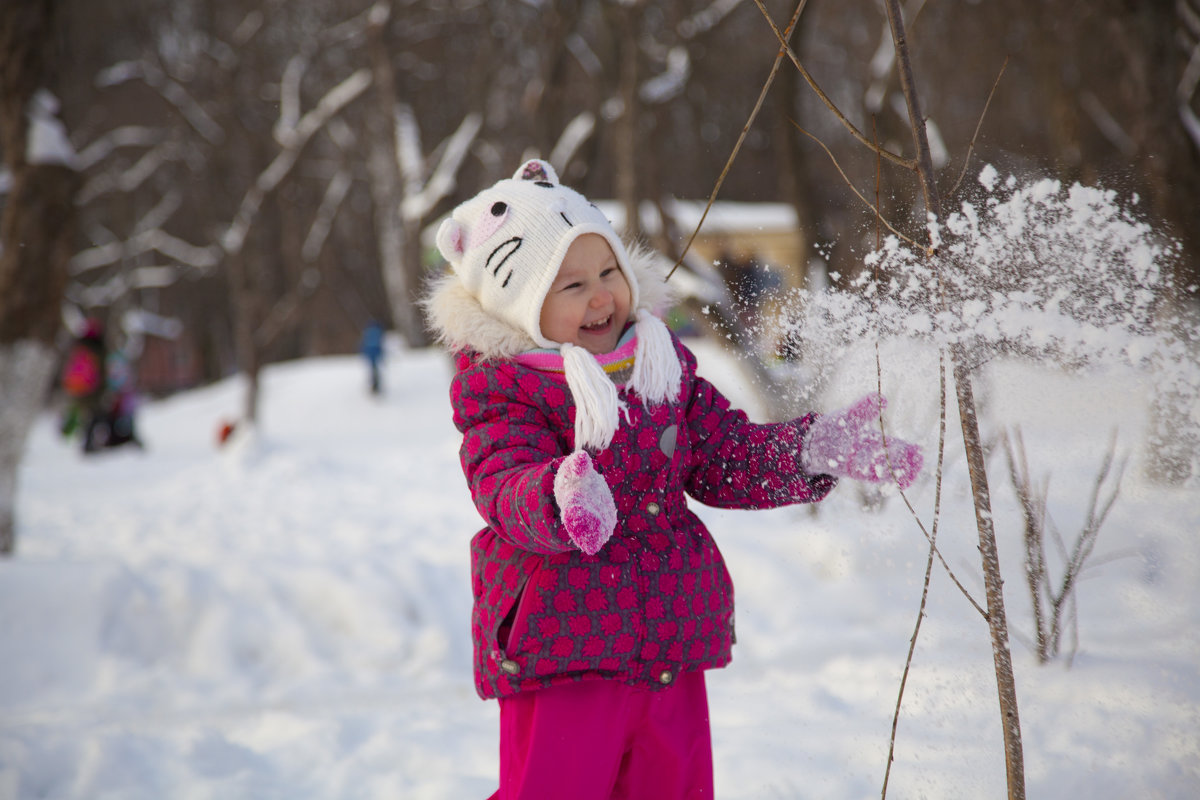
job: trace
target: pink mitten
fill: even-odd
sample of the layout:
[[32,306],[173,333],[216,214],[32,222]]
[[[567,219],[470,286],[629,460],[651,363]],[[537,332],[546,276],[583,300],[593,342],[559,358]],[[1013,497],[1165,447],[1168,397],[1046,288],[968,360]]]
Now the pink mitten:
[[554,493],[560,509],[561,520],[571,540],[586,554],[593,555],[599,551],[611,536],[616,524],[617,514],[610,488],[604,478],[594,470],[590,456],[582,449],[570,454],[560,465],[554,478]]
[[809,472],[828,474],[876,483],[888,480],[894,470],[896,481],[901,490],[907,488],[919,473],[923,463],[922,453],[917,445],[889,436],[886,449],[879,427],[879,414],[886,406],[885,398],[872,392],[845,409],[816,417],[805,436],[800,457],[803,468]]

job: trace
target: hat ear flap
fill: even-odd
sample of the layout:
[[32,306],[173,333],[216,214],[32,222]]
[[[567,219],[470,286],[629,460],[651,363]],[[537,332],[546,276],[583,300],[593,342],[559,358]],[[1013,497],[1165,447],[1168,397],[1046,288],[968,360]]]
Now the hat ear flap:
[[532,159],[523,164],[514,174],[513,178],[517,180],[526,180],[538,182],[548,182],[556,185],[560,183],[558,175],[549,162],[539,159]]
[[443,258],[447,261],[453,263],[459,263],[465,251],[465,231],[463,225],[452,218],[448,218],[440,225],[436,238],[437,247]]

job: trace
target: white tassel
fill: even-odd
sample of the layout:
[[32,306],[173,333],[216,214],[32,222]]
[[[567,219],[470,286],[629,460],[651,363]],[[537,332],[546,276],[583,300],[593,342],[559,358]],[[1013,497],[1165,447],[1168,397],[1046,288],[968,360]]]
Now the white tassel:
[[634,366],[629,383],[631,388],[646,401],[652,403],[673,402],[679,393],[682,377],[682,368],[668,329],[660,319],[644,308],[637,315],[637,341]]
[[563,344],[560,349],[563,357],[565,375],[576,406],[575,431],[575,445],[577,449],[586,447],[598,450],[608,447],[619,424],[619,413],[624,404],[619,399],[616,387],[590,352],[583,348],[570,344]]

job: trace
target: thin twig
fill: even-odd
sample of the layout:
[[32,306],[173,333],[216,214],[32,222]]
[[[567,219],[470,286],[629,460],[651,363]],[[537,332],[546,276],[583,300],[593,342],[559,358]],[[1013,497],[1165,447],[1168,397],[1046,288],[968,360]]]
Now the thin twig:
[[828,155],[844,181],[851,190],[867,207],[871,208],[877,219],[895,235],[918,250],[925,251],[926,248],[899,231],[889,222],[880,213],[858,190],[852,183],[829,148],[815,135],[806,130],[793,120],[791,120],[792,124],[801,132],[813,139]]
[[917,165],[915,160],[902,157],[875,145],[844,115],[818,85],[788,44],[787,40],[777,27],[761,0],[754,1],[770,25],[781,45],[781,50],[785,51],[790,60],[824,104],[860,143],[892,162],[909,170],[916,171]]
[[[940,392],[940,417],[937,476],[932,527],[929,537],[929,548],[917,618],[911,638],[900,683],[891,727],[888,754],[880,800],[885,800],[894,758],[896,738],[900,713],[917,641],[925,614],[934,558],[936,551],[936,541],[940,512],[942,465],[946,427],[945,386],[945,361],[943,355],[939,362]],[[881,408],[879,419],[879,425],[890,472],[896,480],[896,475],[887,446],[887,436]],[[882,396],[882,369],[878,340],[875,344],[877,392]],[[881,162],[877,153],[876,162],[876,208],[880,204],[881,186]],[[879,229],[877,215],[876,240],[878,248],[882,234]],[[878,280],[878,261],[874,266],[874,278]],[[872,123],[873,136],[877,136],[874,117]]]
[[[787,45],[785,40],[776,57],[771,70],[760,92],[754,107],[744,126],[726,163],[716,182],[703,212],[687,242],[681,251],[677,261],[664,278],[664,282],[670,278],[682,263],[699,232],[737,156],[750,129],[753,124],[780,69]],[[800,0],[787,28],[787,37],[790,37],[808,0]]]
[[[894,756],[895,742],[900,710],[920,628],[925,614],[933,559],[936,555],[951,580],[964,596],[986,621],[988,615],[959,581],[942,556],[936,545],[943,485],[945,444],[947,424],[946,389],[946,353],[942,351],[939,361],[939,424],[938,457],[935,475],[935,496],[931,532],[927,532],[903,490],[899,492],[918,526],[926,536],[929,543],[929,550],[917,620],[906,659],[893,718],[887,763],[881,797],[885,798]],[[877,386],[881,387],[881,367],[877,359]],[[886,435],[881,415],[880,424],[884,437],[886,453]]]
[[1009,62],[1010,56],[1007,55],[993,84],[979,118],[965,157],[961,172],[954,184],[946,196],[951,197],[956,194],[969,166],[984,119],[997,88]]
[[1043,590],[1053,598],[1047,582],[1044,550],[1045,532],[1047,486],[1039,493],[1033,485],[1021,431],[1018,425],[1011,436],[1006,432],[1002,437],[1003,444],[1015,493],[1021,506],[1024,520],[1025,572],[1027,586],[1030,592],[1035,632],[1035,650],[1039,663],[1045,663],[1049,659],[1048,642],[1042,597]]

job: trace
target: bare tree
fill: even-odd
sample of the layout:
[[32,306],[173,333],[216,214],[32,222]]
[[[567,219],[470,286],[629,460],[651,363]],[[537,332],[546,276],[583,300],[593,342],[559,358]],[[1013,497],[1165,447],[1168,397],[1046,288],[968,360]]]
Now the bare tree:
[[[1094,484],[1085,520],[1069,551],[1047,511],[1049,475],[1035,485],[1027,459],[1023,438],[1019,426],[1011,436],[1005,435],[1002,440],[1014,489],[1023,512],[1026,578],[1031,600],[1035,639],[1035,650],[1039,663],[1046,663],[1060,654],[1062,636],[1069,621],[1074,621],[1078,582],[1094,549],[1099,532],[1118,496],[1127,460],[1122,458],[1113,477],[1112,472],[1116,458],[1116,435],[1114,431]],[[1052,539],[1062,563],[1061,574],[1056,581],[1052,576],[1047,552],[1048,542]]]
[[[986,610],[983,614],[991,636],[1005,750],[1009,800],[1023,800],[1025,795],[1024,762],[1015,680],[1012,665],[1002,579],[992,515],[985,449],[980,433],[972,382],[972,360],[965,344],[951,343],[949,350],[975,514],[986,594]],[[755,0],[775,31],[779,44],[787,50],[793,64],[840,123],[874,154],[877,172],[885,160],[914,174],[923,203],[924,234],[919,241],[901,234],[876,207],[877,219],[937,263],[939,244],[932,231],[942,222],[942,203],[926,121],[914,75],[904,14],[897,0],[884,0],[896,70],[908,118],[914,154],[910,159],[896,155],[859,130],[827,96],[787,44],[787,36],[780,32],[760,0]],[[946,310],[957,314],[959,297],[942,296],[941,302]],[[949,269],[949,264],[940,264],[941,269]],[[806,3],[802,0],[797,11]]]
[[[968,355],[962,347],[951,347],[954,381],[973,497],[987,601],[987,622],[991,636],[1005,750],[1009,800],[1023,800],[1025,793],[1024,761],[1015,678],[1013,671],[1001,573],[992,514],[985,453],[979,429]],[[904,17],[898,0],[886,0],[886,8],[897,59],[900,82],[906,103],[916,155],[915,160],[927,219],[935,223],[942,218],[941,201],[920,100],[909,54]],[[928,240],[931,250],[936,244]]]
[[391,17],[391,4],[379,2],[372,9],[368,37],[378,108],[368,121],[370,180],[379,255],[393,319],[408,344],[416,348],[430,343],[418,306],[424,272],[421,233],[438,208],[456,190],[458,174],[482,126],[482,114],[467,112],[458,128],[427,158],[423,148],[420,124],[412,106],[399,97],[385,36],[386,26]]
[[74,198],[79,181],[63,129],[54,116],[54,100],[44,89],[51,60],[55,9],[51,0],[33,0],[0,6],[0,143],[9,185],[0,225],[0,467],[0,555],[14,552],[16,539],[14,512],[17,471],[27,436],[47,390],[56,361],[54,342],[60,327],[60,309],[73,233]]
[[[102,270],[102,277],[73,292],[73,298],[92,306],[109,307],[138,290],[167,287],[187,276],[215,276],[225,270],[238,364],[249,380],[242,415],[250,422],[258,416],[258,372],[277,342],[303,318],[300,313],[319,286],[322,273],[315,265],[350,185],[345,128],[332,125],[370,85],[373,77],[367,68],[325,76],[314,64],[327,52],[362,42],[368,17],[364,12],[301,42],[273,76],[262,74],[267,53],[249,46],[262,34],[263,17],[257,9],[246,14],[224,40],[213,35],[206,47],[215,57],[191,56],[175,67],[151,53],[112,65],[101,72],[98,83],[110,92],[138,83],[172,110],[167,127],[124,126],[101,135],[86,151],[93,171],[83,197],[161,193],[147,212],[139,216],[128,232],[78,253],[71,271],[80,278]],[[306,156],[322,133],[333,143],[334,169],[322,171],[323,195],[311,214],[279,200],[280,193],[295,184],[300,163],[317,164]],[[196,209],[203,190],[185,198],[179,187],[179,161],[190,170],[225,178],[225,187],[213,187],[203,229],[188,224],[187,211]],[[123,159],[105,163],[120,147],[144,152],[132,170]],[[279,103],[265,103],[261,81],[273,79]],[[198,245],[171,231],[172,227],[201,233]],[[167,260],[166,266],[147,266],[142,259],[146,254]],[[260,137],[247,125],[267,126],[270,138]],[[274,239],[279,249],[263,253],[263,242]],[[262,112],[267,107],[276,109],[272,119]],[[307,95],[316,95],[306,109]]]

